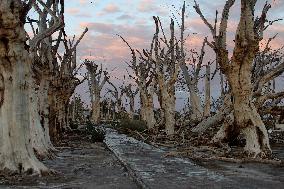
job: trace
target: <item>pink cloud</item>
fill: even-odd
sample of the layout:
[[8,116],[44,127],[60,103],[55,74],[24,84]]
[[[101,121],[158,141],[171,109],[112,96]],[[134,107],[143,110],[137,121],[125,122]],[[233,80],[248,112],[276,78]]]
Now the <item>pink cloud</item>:
[[66,11],[66,13],[73,16],[82,17],[91,17],[93,16],[89,13],[83,12],[81,12],[79,8],[67,8]]
[[112,3],[107,5],[106,6],[102,11],[101,11],[97,13],[98,16],[102,16],[107,14],[120,12],[121,11],[119,7],[116,5]]
[[80,11],[80,9],[78,8],[67,8],[66,11],[66,13],[73,15],[77,15]]
[[120,11],[119,7],[113,4],[108,4],[103,10],[106,12],[112,12],[110,13],[119,12]]
[[161,7],[156,3],[155,4],[154,0],[141,0],[137,7],[138,11],[143,12],[145,13],[154,12],[159,15],[166,15],[168,13],[166,9],[165,11],[165,8]]
[[88,1],[89,0],[79,0],[80,5],[85,5]]

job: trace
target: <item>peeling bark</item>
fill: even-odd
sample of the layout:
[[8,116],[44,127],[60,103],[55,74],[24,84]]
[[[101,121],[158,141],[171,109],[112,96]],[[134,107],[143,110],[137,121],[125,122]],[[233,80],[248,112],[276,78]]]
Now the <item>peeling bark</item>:
[[216,23],[214,27],[207,21],[196,2],[194,7],[196,11],[200,16],[206,25],[210,28],[215,43],[208,42],[211,47],[215,50],[217,57],[217,61],[221,68],[222,73],[228,78],[228,82],[231,89],[234,119],[234,129],[231,129],[231,135],[238,135],[240,132],[244,134],[246,141],[246,145],[244,149],[249,155],[254,157],[261,156],[261,157],[270,155],[271,151],[269,143],[268,134],[264,124],[253,102],[253,88],[251,71],[253,67],[253,61],[259,49],[259,43],[263,37],[263,31],[265,30],[266,14],[270,7],[267,3],[264,7],[261,17],[254,19],[254,11],[256,0],[241,0],[241,17],[237,29],[235,39],[235,45],[232,58],[229,60],[228,52],[226,46],[226,37],[228,20],[230,8],[232,7],[236,0],[228,0],[223,10],[219,31],[219,36],[217,36]]
[[0,147],[1,151],[0,158],[0,170],[3,171],[20,173],[35,174],[41,174],[48,171],[48,170],[36,157],[32,148],[30,119],[31,117],[30,110],[31,106],[30,99],[30,90],[32,86],[31,69],[32,60],[29,55],[25,47],[26,43],[26,34],[24,28],[25,16],[24,3],[18,0],[2,0],[0,3],[0,31],[0,73],[2,80],[1,92],[2,102],[0,105]]
[[108,73],[105,71],[103,71],[102,64],[99,70],[98,68],[98,64],[97,66],[94,61],[85,60],[85,63],[84,63],[88,71],[88,80],[90,93],[91,97],[92,109],[91,121],[95,124],[99,124],[100,122],[101,115],[100,98],[101,98],[100,94],[102,89],[105,84],[109,79]]

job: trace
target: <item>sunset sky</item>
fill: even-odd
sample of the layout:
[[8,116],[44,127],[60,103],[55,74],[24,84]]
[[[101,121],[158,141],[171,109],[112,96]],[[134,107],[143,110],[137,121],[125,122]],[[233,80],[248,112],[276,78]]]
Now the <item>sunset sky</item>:
[[[65,0],[65,7],[66,30],[69,36],[74,35],[79,36],[86,26],[90,29],[78,47],[78,60],[91,59],[103,64],[111,73],[111,80],[118,84],[123,82],[123,75],[125,75],[127,66],[124,62],[130,60],[130,53],[128,47],[115,34],[120,34],[135,48],[141,49],[149,47],[154,31],[154,24],[152,16],[160,16],[164,28],[169,27],[169,20],[172,12],[177,16],[183,1],[179,0],[174,1],[170,0],[76,0]],[[189,36],[187,43],[188,48],[197,48],[201,45],[203,38],[210,35],[209,31],[192,8],[193,4],[193,0],[186,0],[187,7],[186,12],[187,16],[186,21],[187,33]],[[215,14],[215,10],[219,10],[220,16],[225,0],[197,0],[205,16],[213,23]],[[229,33],[228,37],[229,49],[233,46],[232,37],[235,31],[239,16],[240,7],[240,0],[236,0],[235,5],[231,8],[230,20],[228,28]],[[272,26],[266,33],[265,38],[279,33],[277,40],[273,43],[273,47],[277,48],[284,44],[284,21],[280,21]],[[284,18],[284,0],[269,1],[273,4],[268,19],[273,20],[279,18]],[[88,101],[86,84],[78,88],[77,92],[81,94],[87,102]],[[179,110],[182,107],[183,101],[186,100],[186,93],[182,93],[178,95],[177,106]],[[219,92],[214,86],[218,86],[218,81],[216,78],[212,85],[213,96],[217,96]],[[259,0],[257,6],[257,14],[258,16],[266,0]],[[212,59],[212,53],[208,49],[207,58]]]

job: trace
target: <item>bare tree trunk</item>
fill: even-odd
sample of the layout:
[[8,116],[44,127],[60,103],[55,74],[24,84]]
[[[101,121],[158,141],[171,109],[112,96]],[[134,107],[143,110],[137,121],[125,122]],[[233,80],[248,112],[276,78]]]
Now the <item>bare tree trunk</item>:
[[130,102],[130,119],[134,119],[134,106],[135,100],[134,102],[134,97],[131,97],[129,98]]
[[193,114],[191,115],[191,119],[194,120],[201,120],[202,118],[202,112],[203,112],[202,110],[200,97],[198,95],[195,91],[194,88],[192,91],[191,89],[190,96],[190,103],[192,108]]
[[41,158],[50,156],[49,155],[49,151],[51,150],[51,147],[47,140],[47,137],[44,135],[48,134],[49,136],[49,133],[46,133],[42,124],[41,123],[39,111],[39,107],[38,90],[34,90],[38,87],[34,86],[32,86],[30,90],[30,118],[31,136],[33,149],[36,151],[37,155],[41,157]]
[[25,15],[21,14],[25,12],[23,2],[16,0],[2,0],[0,3],[0,39],[0,77],[2,86],[2,100],[0,104],[0,147],[1,151],[0,158],[0,170],[15,172],[19,173],[40,174],[48,170],[35,156],[32,146],[30,127],[30,88],[32,84],[31,71],[31,64],[32,62],[26,49],[25,50],[26,36],[24,28],[24,20],[19,19],[25,19]]
[[99,124],[100,122],[100,113],[101,115],[100,111],[101,113],[100,102],[100,93],[96,91],[94,94],[94,97],[92,105],[92,118],[91,118],[93,123],[95,124]]
[[[11,72],[3,70],[2,74],[4,81],[4,86],[5,86],[3,103],[0,110],[0,118],[1,132],[0,136],[1,142],[0,169],[3,170],[7,169],[7,170],[20,173],[29,172],[39,174],[43,171],[47,171],[47,168],[42,163],[38,161],[34,154],[32,147],[33,144],[31,138],[31,129],[35,129],[30,126],[30,113],[29,90],[31,78],[27,51],[22,50],[22,54],[19,54],[15,57],[10,57],[9,59],[13,66],[13,71]],[[13,43],[8,45],[13,48]],[[20,48],[17,44],[14,48]],[[3,62],[2,63],[6,64],[9,62]],[[11,60],[17,61],[13,63]]]
[[100,98],[101,98],[100,93],[102,89],[105,84],[109,79],[108,73],[107,71],[103,71],[103,68],[101,64],[100,69],[98,69],[99,66],[95,64],[95,62],[87,60],[86,59],[84,63],[87,69],[88,73],[88,79],[89,89],[91,97],[92,107],[92,113],[91,118],[93,123],[95,124],[99,124],[100,120],[100,111],[101,113]]
[[172,135],[174,134],[175,118],[175,96],[173,95],[167,94],[163,94],[163,104],[165,120],[165,128],[167,135]]
[[246,141],[245,151],[250,155],[261,155],[261,151],[266,153],[271,150],[270,148],[268,134],[264,124],[260,117],[254,104],[252,101],[252,88],[250,72],[250,67],[243,66],[237,67],[236,70],[233,70],[229,78],[230,85],[232,89],[232,93],[234,98],[233,102],[235,123],[240,132],[244,134]]
[[203,111],[201,105],[201,101],[199,96],[196,91],[196,86],[192,84],[193,82],[191,77],[188,72],[187,68],[184,61],[180,65],[180,67],[182,71],[188,87],[190,94],[189,99],[190,97],[190,104],[192,108],[192,112],[193,110],[191,117],[192,120],[201,120],[203,115],[202,114]]
[[[217,37],[217,28],[212,26],[205,18],[196,2],[194,7],[196,11],[200,16],[204,22],[210,29],[214,42],[214,43],[207,42],[216,51],[217,61],[222,71],[228,80],[232,95],[234,120],[234,124],[232,129],[230,129],[232,133],[231,136],[235,136],[242,132],[246,140],[246,145],[244,149],[252,157],[270,155],[271,151],[269,143],[268,134],[264,124],[253,102],[253,88],[251,71],[253,67],[253,61],[259,49],[259,44],[263,37],[263,33],[266,28],[265,24],[267,21],[266,17],[268,10],[272,7],[267,3],[265,4],[260,17],[255,18],[255,10],[256,0],[241,0],[241,14],[235,37],[235,45],[232,57],[230,59],[226,42],[227,28],[230,8],[234,5],[235,0],[228,0],[225,5],[223,11],[219,29],[219,34]],[[235,138],[231,138],[232,141]]]
[[191,129],[192,132],[196,132],[200,134],[201,134],[207,129],[210,127],[215,125],[218,124],[223,121],[228,114],[232,111],[231,95],[228,94],[226,95],[225,96],[223,105],[218,112],[214,115],[205,119],[202,121],[195,127]]
[[220,80],[221,94],[221,99],[224,100],[225,96],[224,82],[224,77],[221,71],[220,72]]
[[210,111],[211,103],[211,99],[210,84],[210,65],[207,65],[206,68],[205,86],[205,102],[204,113],[204,117],[209,117],[211,113],[210,114],[211,110]]
[[45,139],[48,144],[49,148],[53,151],[55,151],[55,149],[52,144],[51,141],[49,133],[49,102],[48,97],[49,85],[49,81],[46,79],[42,79],[39,86],[38,99],[39,97],[39,112],[41,117],[41,121],[40,121],[42,125],[43,126]]
[[234,117],[233,113],[231,113],[225,117],[222,124],[220,129],[219,130],[212,139],[211,142],[214,143],[221,143],[225,141],[225,140],[229,140],[230,128],[231,130],[234,121]]
[[140,92],[141,106],[141,110],[140,115],[141,113],[141,119],[145,121],[149,129],[150,129],[154,128],[156,121],[154,116],[153,103],[153,97],[154,96],[145,94],[141,87]]

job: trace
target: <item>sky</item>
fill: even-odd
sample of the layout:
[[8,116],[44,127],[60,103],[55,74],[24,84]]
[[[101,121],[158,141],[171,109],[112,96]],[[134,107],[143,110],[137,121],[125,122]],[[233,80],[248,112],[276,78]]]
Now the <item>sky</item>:
[[[128,48],[116,34],[123,36],[130,44],[134,48],[141,49],[148,48],[154,33],[154,24],[152,16],[160,16],[164,28],[168,28],[170,19],[174,14],[177,19],[175,19],[177,26],[179,21],[179,14],[183,1],[181,0],[85,0],[65,0],[65,21],[67,34],[71,36],[74,35],[79,36],[87,26],[89,30],[79,45],[77,50],[78,62],[81,62],[87,58],[103,64],[104,68],[107,68],[111,74],[111,80],[118,85],[123,83],[134,82],[129,80],[123,80],[123,76],[127,74],[126,69],[128,69],[125,62],[130,61],[131,56]],[[199,49],[205,36],[210,36],[209,30],[203,23],[193,8],[193,0],[186,0],[186,32],[189,36],[186,43],[188,48],[194,48]],[[216,9],[221,14],[225,0],[197,0],[204,14],[212,24],[213,23]],[[229,49],[233,47],[233,38],[237,25],[240,12],[240,0],[236,0],[235,4],[231,9],[228,27],[228,41]],[[265,38],[271,37],[279,32],[278,37],[272,44],[275,49],[284,44],[284,20],[274,24],[265,34]],[[268,19],[273,20],[279,18],[284,18],[284,0],[270,0],[272,7]],[[181,109],[187,99],[188,93],[184,92],[177,92],[177,109]],[[82,95],[84,100],[89,104],[89,99],[87,93],[88,89],[86,83],[77,88],[76,92]],[[212,87],[213,97],[217,97],[219,93],[218,86],[218,79],[212,80]],[[260,12],[266,0],[258,0],[256,8],[256,14],[260,16]],[[210,60],[214,57],[212,53],[209,49],[205,56]],[[202,91],[203,84],[201,82],[200,86]]]

